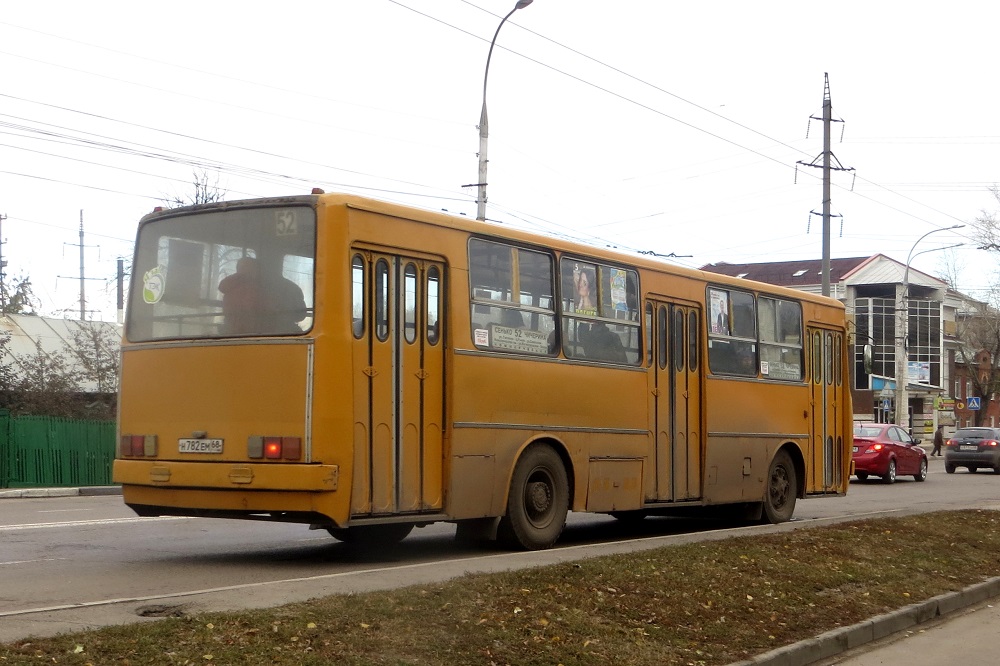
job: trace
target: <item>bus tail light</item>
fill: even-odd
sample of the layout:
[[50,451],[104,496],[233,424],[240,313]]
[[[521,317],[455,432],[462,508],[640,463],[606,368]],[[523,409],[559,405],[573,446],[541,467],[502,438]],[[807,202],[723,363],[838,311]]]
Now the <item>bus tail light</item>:
[[247,453],[248,457],[258,459],[262,458],[269,459],[300,460],[302,455],[301,437],[261,436],[252,436],[248,437]]
[[157,435],[129,435],[121,435],[119,443],[119,457],[155,457],[157,454]]

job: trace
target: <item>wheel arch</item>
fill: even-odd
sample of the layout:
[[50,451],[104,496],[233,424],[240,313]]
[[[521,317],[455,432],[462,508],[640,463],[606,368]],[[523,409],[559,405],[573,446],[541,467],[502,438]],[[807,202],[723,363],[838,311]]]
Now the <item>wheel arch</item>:
[[802,499],[806,497],[806,470],[805,459],[801,449],[795,442],[787,441],[776,449],[768,463],[768,468],[774,459],[780,452],[784,451],[789,455],[793,463],[796,475],[796,497]]
[[509,499],[509,495],[515,469],[518,462],[529,448],[538,445],[546,445],[553,449],[562,461],[567,476],[569,505],[572,509],[574,503],[576,478],[575,467],[566,444],[560,439],[550,434],[538,434],[524,441],[515,453],[505,475],[500,506],[506,507]]

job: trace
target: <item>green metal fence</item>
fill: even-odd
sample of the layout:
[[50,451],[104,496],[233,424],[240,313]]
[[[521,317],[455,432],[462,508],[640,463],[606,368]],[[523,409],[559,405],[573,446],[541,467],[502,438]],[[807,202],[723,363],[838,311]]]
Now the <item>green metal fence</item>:
[[13,417],[0,411],[0,488],[79,486],[110,485],[112,464],[115,456],[115,423],[111,421],[87,421],[41,416],[27,416]]

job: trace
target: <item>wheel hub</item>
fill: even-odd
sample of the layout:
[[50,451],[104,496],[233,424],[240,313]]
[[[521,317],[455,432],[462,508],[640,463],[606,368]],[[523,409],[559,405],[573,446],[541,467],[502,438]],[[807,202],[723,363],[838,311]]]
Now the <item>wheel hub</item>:
[[526,495],[528,505],[532,513],[539,514],[543,513],[551,506],[552,500],[551,494],[547,485],[542,482],[534,482],[529,484]]

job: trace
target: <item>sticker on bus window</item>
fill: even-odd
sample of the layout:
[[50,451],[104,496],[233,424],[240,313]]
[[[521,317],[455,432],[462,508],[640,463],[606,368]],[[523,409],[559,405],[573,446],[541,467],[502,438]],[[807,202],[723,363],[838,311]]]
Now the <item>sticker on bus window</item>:
[[489,346],[489,331],[485,329],[474,329],[474,342],[476,346]]
[[143,301],[148,304],[155,304],[159,302],[163,295],[165,278],[164,274],[165,270],[163,266],[157,266],[143,274]]
[[297,235],[297,222],[294,210],[287,209],[276,212],[276,235],[280,237],[283,236],[292,236]]

